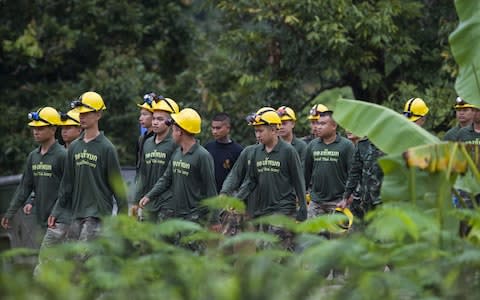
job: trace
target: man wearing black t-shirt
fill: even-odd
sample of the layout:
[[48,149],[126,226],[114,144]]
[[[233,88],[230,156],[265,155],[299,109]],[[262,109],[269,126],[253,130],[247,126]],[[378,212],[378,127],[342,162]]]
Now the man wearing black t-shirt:
[[212,156],[214,160],[215,176],[217,192],[220,192],[224,181],[243,149],[242,146],[232,140],[229,135],[231,126],[231,121],[230,116],[226,113],[222,112],[217,114],[212,118],[211,128],[212,134],[215,140],[206,144],[205,147]]

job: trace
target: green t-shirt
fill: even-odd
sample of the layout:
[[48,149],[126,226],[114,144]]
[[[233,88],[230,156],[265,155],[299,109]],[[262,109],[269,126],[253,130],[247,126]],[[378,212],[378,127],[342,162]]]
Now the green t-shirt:
[[254,147],[250,165],[247,175],[237,195],[239,198],[245,200],[257,188],[254,217],[276,213],[291,215],[296,212],[297,202],[297,197],[300,209],[297,215],[297,220],[304,220],[306,216],[305,187],[304,180],[302,174],[302,168],[299,156],[295,149],[289,144],[279,139],[277,145],[267,154],[264,145],[259,145]]
[[456,137],[458,133],[461,128],[460,125],[456,125],[447,131],[443,138],[443,140],[448,141],[456,141],[457,139],[457,137]]
[[32,203],[38,224],[46,227],[48,218],[57,199],[59,186],[61,181],[64,170],[64,166],[66,154],[65,148],[55,142],[44,155],[40,153],[41,148],[39,147],[31,152],[28,157],[21,181],[17,189],[6,213],[4,217],[12,218],[19,208],[23,206],[33,190],[36,195]]
[[319,138],[311,141],[307,147],[305,162],[305,182],[311,185],[311,199],[317,203],[325,201],[337,201],[341,199],[345,190],[345,186],[348,176],[348,172],[351,166],[353,156],[354,148],[353,144],[347,139],[337,134],[335,141],[327,145]]
[[476,132],[474,129],[474,124],[471,125],[463,128],[462,128],[458,131],[456,140],[468,144],[480,145],[480,132]]
[[294,136],[291,144],[297,152],[300,158],[301,164],[302,162],[302,167],[303,167],[305,159],[307,144],[307,143],[300,139]]
[[[254,151],[254,148],[258,146],[256,143],[255,145],[251,145],[244,148],[228,175],[223,183],[220,193],[225,194],[231,195],[240,188],[241,185],[246,176]],[[253,215],[255,208],[255,191],[247,198],[246,205],[247,211],[249,215]]]
[[87,143],[83,139],[84,133],[76,140],[71,144],[67,150],[67,156],[64,174],[60,188],[58,204],[56,206],[53,215],[57,218],[61,208],[71,208],[73,218],[100,217],[112,214],[114,202],[113,195],[117,203],[119,213],[126,211],[126,187],[122,177],[117,152],[115,148],[108,138],[107,139],[102,132],[95,138]]
[[[169,134],[161,142],[157,143],[155,142],[156,135],[149,138],[144,142],[141,158],[142,162],[139,169],[136,186],[136,195],[135,199],[138,201],[150,190],[164,173],[172,156],[173,153],[177,147]],[[172,195],[171,190],[167,190],[144,207],[149,211],[157,211],[164,207],[172,207]]]
[[206,207],[200,206],[200,201],[217,195],[216,183],[215,179],[213,159],[208,151],[197,142],[191,147],[187,153],[183,154],[180,146],[175,150],[164,174],[146,195],[151,201],[169,189],[171,189],[173,196],[172,200],[174,204],[175,216],[191,220],[203,219],[206,215],[208,211]]

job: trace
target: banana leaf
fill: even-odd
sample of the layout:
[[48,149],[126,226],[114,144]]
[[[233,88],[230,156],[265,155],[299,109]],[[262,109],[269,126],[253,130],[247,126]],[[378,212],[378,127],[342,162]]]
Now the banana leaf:
[[480,107],[480,45],[478,42],[480,39],[480,1],[464,0],[456,0],[455,3],[457,13],[460,21],[455,31],[450,34],[449,40],[453,56],[459,66],[459,73],[456,79],[455,88],[458,95],[467,101]]
[[341,99],[337,101],[333,117],[341,126],[349,130],[358,136],[366,136],[381,150],[386,153],[393,154],[403,153],[409,148],[421,145],[439,143],[440,141],[438,138],[419,126],[408,120],[402,115],[388,108],[376,104],[355,100]]

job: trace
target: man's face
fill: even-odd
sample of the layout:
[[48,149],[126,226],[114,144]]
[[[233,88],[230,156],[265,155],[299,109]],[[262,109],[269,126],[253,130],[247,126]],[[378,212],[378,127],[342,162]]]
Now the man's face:
[[183,134],[182,130],[176,125],[174,125],[176,124],[172,125],[172,138],[176,144],[180,144],[181,138]]
[[413,122],[415,123],[421,127],[423,127],[426,121],[426,117],[425,116],[418,119],[415,121]]
[[311,119],[310,124],[311,131],[310,131],[313,136],[318,137],[317,130],[317,126],[318,120],[312,120]]
[[141,126],[148,129],[152,127],[152,113],[146,109],[144,108],[143,107],[140,111],[139,122]]
[[293,129],[295,126],[295,122],[290,120],[283,120],[280,128],[278,132],[278,133],[281,137],[285,137],[292,133]]
[[66,143],[70,143],[77,138],[78,138],[81,133],[81,127],[76,125],[66,125],[61,127],[61,132],[62,138]]
[[97,124],[101,116],[101,114],[100,112],[92,111],[90,112],[80,113],[79,116],[80,124],[81,128],[86,129],[92,128],[95,124]]
[[473,121],[475,114],[475,110],[472,108],[459,108],[457,109],[456,110],[456,117],[459,122],[465,124]]
[[259,143],[264,144],[268,144],[272,142],[277,137],[276,133],[276,129],[271,126],[267,125],[258,125],[254,127],[255,133],[256,138]]
[[169,119],[170,115],[166,112],[162,111],[154,111],[152,117],[152,121],[151,123],[153,132],[157,134],[162,134],[166,132],[169,128],[165,123],[165,121]]
[[43,143],[55,136],[56,127],[52,126],[41,126],[39,127],[32,127],[32,132],[34,139],[37,143]]
[[315,124],[315,131],[317,136],[321,138],[326,138],[331,137],[331,136],[336,134],[337,124],[332,120],[331,116],[320,116],[316,123]]
[[227,137],[230,131],[230,127],[227,122],[221,121],[212,121],[211,126],[211,128],[212,134],[215,140],[223,139],[223,138]]
[[479,124],[480,122],[480,109],[474,109],[473,121],[475,124]]

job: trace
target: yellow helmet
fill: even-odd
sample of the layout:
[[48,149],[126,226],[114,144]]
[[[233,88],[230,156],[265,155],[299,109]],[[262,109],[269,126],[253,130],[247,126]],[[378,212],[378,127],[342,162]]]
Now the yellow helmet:
[[179,107],[178,105],[173,99],[169,98],[163,98],[158,101],[153,103],[153,111],[164,111],[170,113],[179,113]]
[[169,125],[173,123],[189,133],[193,134],[197,134],[201,132],[201,118],[199,114],[193,109],[189,108],[183,108],[179,113],[175,113],[171,114],[171,118],[173,121]]
[[79,113],[83,113],[95,111],[105,110],[107,108],[106,107],[102,98],[99,94],[95,92],[90,91],[81,95],[78,100],[75,100],[71,102],[71,107],[77,111]]
[[320,116],[326,113],[332,113],[332,111],[326,106],[322,104],[315,104],[310,110],[308,118],[308,120],[317,120],[321,117]]
[[60,117],[61,121],[60,125],[63,126],[70,126],[68,125],[74,126],[78,126],[80,125],[79,114],[74,108],[66,113],[60,112]]
[[260,125],[279,125],[281,124],[281,120],[276,110],[270,107],[263,107],[256,112],[247,116],[246,119],[249,125],[255,126]]
[[31,112],[28,114],[28,118],[32,121],[28,123],[28,126],[34,127],[49,126],[56,126],[61,124],[60,116],[57,110],[51,107],[44,107],[39,109],[35,112]]
[[457,96],[456,101],[455,109],[472,108],[477,108],[478,110],[478,107],[472,104],[468,103],[461,98],[462,97],[458,97]]
[[421,98],[410,98],[405,104],[404,110],[404,114],[408,119],[410,121],[414,122],[423,117],[429,112],[429,109],[425,103]]
[[296,116],[294,110],[291,108],[286,106],[282,106],[277,109],[277,113],[280,117],[282,121],[287,121],[291,120],[292,121],[296,121]]

